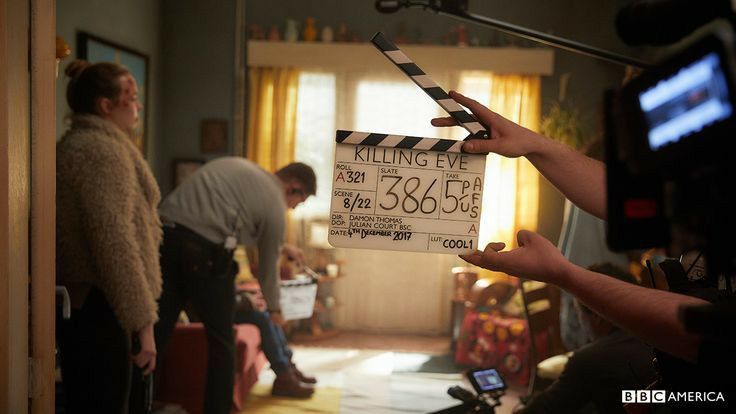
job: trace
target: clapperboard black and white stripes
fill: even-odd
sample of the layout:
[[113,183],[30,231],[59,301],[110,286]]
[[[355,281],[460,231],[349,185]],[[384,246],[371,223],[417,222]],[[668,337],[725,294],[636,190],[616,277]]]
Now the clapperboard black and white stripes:
[[409,136],[362,132],[338,130],[336,134],[336,142],[346,144],[376,146],[389,147],[403,149],[411,149],[431,151],[439,151],[453,153],[461,153],[463,141],[444,139]]
[[[335,163],[332,186],[329,233],[328,239],[331,245],[339,247],[459,254],[469,253],[477,249],[486,155],[462,153],[463,141],[381,133],[338,130],[336,134]],[[462,126],[470,132],[469,138],[487,138],[487,133],[479,123],[387,39],[379,33],[373,39],[373,43],[418,85],[423,89]]]
[[377,48],[392,62],[411,79],[445,110],[461,126],[467,130],[470,134],[466,139],[473,138],[489,138],[488,132],[471,114],[466,111],[454,100],[430,77],[409,58],[394,44],[384,36],[381,32],[377,32],[371,39],[372,44]]

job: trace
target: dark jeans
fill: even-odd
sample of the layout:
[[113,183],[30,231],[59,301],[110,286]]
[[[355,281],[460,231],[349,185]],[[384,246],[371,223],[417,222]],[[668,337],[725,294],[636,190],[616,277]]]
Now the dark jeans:
[[207,382],[204,403],[204,412],[208,414],[228,414],[231,410],[234,381],[234,345],[233,316],[235,299],[234,284],[234,275],[231,271],[232,253],[227,251],[192,232],[180,226],[173,228],[165,226],[160,258],[163,282],[163,290],[159,302],[159,320],[155,327],[155,338],[158,351],[158,363],[160,363],[165,351],[166,344],[174,328],[181,310],[189,303],[202,321],[206,331],[208,346]]
[[268,360],[273,370],[277,375],[288,371],[290,367],[290,363],[292,356],[292,352],[288,345],[286,337],[282,328],[271,321],[269,313],[256,310],[250,310],[245,312],[238,312],[235,317],[235,323],[244,323],[256,325],[259,329],[261,337],[261,348]]
[[[134,392],[136,400],[131,399],[131,377],[134,370],[130,357],[131,349],[130,335],[121,327],[103,293],[98,288],[91,288],[81,309],[72,309],[70,320],[64,320],[58,311],[56,325],[62,373],[65,408],[67,413],[113,413],[122,414],[143,412],[143,402],[137,399],[142,395]],[[135,381],[142,381],[141,371],[136,369]],[[142,385],[136,383],[134,388],[143,389]]]

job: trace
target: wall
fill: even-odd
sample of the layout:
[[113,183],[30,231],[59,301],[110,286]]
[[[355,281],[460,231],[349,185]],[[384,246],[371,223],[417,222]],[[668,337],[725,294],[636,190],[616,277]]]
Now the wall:
[[160,150],[156,159],[156,171],[162,191],[165,195],[171,188],[172,178],[172,161],[176,158],[207,158],[199,152],[200,120],[208,118],[228,119],[228,137],[232,146],[232,123],[233,113],[235,0],[222,0],[207,2],[196,0],[163,0],[162,39],[164,47],[163,66],[164,91],[162,97],[163,127]]
[[72,55],[61,63],[56,91],[57,111],[57,136],[61,136],[67,128],[65,118],[70,112],[66,102],[66,87],[68,78],[63,75],[63,70],[70,61],[77,56],[76,45],[76,31],[84,31],[138,51],[149,56],[149,61],[147,106],[148,116],[147,124],[148,130],[146,156],[152,165],[160,146],[161,94],[162,83],[160,74],[162,61],[160,28],[161,12],[161,2],[157,0],[57,0],[56,4],[57,34],[65,39],[72,48]]

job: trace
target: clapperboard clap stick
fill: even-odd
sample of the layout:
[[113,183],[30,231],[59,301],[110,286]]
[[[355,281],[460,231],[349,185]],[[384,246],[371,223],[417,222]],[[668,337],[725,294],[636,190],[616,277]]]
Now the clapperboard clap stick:
[[[335,247],[343,247],[456,254],[469,253],[478,248],[478,238],[485,166],[485,154],[466,154],[461,151],[463,141],[376,133],[337,130],[328,241]],[[466,111],[397,47],[379,32],[372,39],[372,43],[392,62],[408,76],[470,133],[467,138],[489,138],[488,132],[471,114]]]

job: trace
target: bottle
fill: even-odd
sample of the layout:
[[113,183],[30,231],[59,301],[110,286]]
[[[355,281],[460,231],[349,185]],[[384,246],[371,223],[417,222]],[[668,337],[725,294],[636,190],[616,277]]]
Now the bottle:
[[268,40],[271,41],[280,41],[280,35],[278,29],[276,25],[272,25],[269,31],[268,36]]
[[467,30],[464,24],[459,24],[456,30],[457,38],[457,46],[463,47],[467,47],[468,45],[468,37]]
[[321,33],[321,41],[327,43],[331,43],[334,39],[333,31],[330,25],[325,25],[322,30]]
[[297,41],[299,37],[298,32],[297,24],[296,20],[291,19],[287,19],[286,28],[284,36],[284,40],[287,41],[293,42]]
[[338,42],[348,42],[349,40],[349,35],[347,27],[345,23],[344,22],[339,24],[337,31],[335,40]]
[[264,35],[263,30],[260,25],[253,23],[255,24],[251,24],[250,29],[250,34],[249,39],[254,40],[262,40],[264,39]]
[[303,40],[309,42],[317,40],[317,30],[315,26],[315,19],[309,16],[306,20],[304,29],[303,30]]

